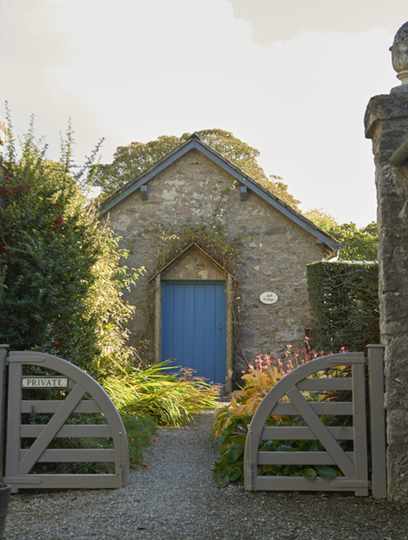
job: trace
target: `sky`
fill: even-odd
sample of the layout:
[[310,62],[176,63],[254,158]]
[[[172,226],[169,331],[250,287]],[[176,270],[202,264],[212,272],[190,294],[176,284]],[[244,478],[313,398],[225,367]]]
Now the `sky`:
[[164,134],[179,134],[210,128],[220,128],[230,131],[259,150],[261,163],[267,174],[281,175],[304,209],[321,208],[341,222],[353,222],[363,225],[374,219],[376,214],[374,171],[370,141],[364,139],[363,116],[370,96],[389,92],[398,82],[392,69],[389,49],[396,31],[408,18],[407,0],[341,0],[80,0],[0,0],[0,101],[8,100],[16,130],[23,133],[32,113],[36,119],[36,132],[49,143],[50,157],[57,156],[61,134],[71,119],[75,133],[78,161],[91,151],[101,137],[105,137],[101,160],[109,163],[116,147],[135,141],[146,142]]

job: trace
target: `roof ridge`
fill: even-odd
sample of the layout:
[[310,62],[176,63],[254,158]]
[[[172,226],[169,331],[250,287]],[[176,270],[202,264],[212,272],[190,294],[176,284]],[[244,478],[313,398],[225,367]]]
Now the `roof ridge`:
[[208,158],[226,170],[226,172],[251,189],[272,206],[305,230],[317,238],[322,243],[333,250],[337,250],[341,247],[340,243],[325,231],[321,229],[309,219],[282,200],[278,196],[267,190],[258,182],[251,177],[237,165],[233,163],[210,145],[206,143],[194,132],[187,140],[176,147],[164,156],[140,175],[123,186],[102,203],[100,207],[100,212],[102,216],[122,200],[148,182],[178,159],[193,149],[200,151]]

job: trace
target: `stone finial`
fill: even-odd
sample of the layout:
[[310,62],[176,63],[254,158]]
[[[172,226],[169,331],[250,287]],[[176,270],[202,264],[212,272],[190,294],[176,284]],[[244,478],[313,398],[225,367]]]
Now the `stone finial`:
[[406,22],[398,31],[396,35],[392,47],[389,49],[392,53],[392,63],[398,78],[401,82],[401,86],[397,87],[392,90],[392,93],[397,92],[408,92],[408,22]]

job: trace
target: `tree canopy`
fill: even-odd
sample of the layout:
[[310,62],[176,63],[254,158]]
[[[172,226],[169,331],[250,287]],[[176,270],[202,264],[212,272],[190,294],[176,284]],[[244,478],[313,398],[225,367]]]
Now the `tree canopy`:
[[378,232],[376,223],[372,222],[365,226],[360,228],[354,222],[340,224],[329,214],[319,209],[314,209],[304,213],[305,216],[312,221],[323,230],[339,241],[342,245],[339,255],[340,260],[369,261],[377,260],[378,240]]
[[[111,163],[96,165],[96,181],[102,188],[105,195],[110,194],[142,174],[157,162],[178,146],[186,141],[191,137],[191,133],[185,133],[179,137],[164,135],[146,143],[132,141],[129,145],[117,147]],[[230,132],[219,129],[208,129],[196,132],[202,141],[210,146],[228,160],[239,168],[263,187],[292,207],[298,210],[299,201],[288,192],[288,187],[281,178],[272,175],[268,177],[258,161],[259,151],[236,137]]]

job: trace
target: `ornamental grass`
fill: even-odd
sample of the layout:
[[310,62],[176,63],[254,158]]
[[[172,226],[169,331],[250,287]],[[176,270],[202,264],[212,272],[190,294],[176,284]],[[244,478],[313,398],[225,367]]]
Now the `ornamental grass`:
[[209,384],[203,379],[184,374],[176,375],[177,367],[170,366],[168,362],[160,362],[144,369],[129,369],[124,375],[107,377],[103,384],[116,406],[123,415],[151,416],[159,425],[178,427],[187,424],[192,418],[196,414],[216,407],[219,394],[219,387]]

